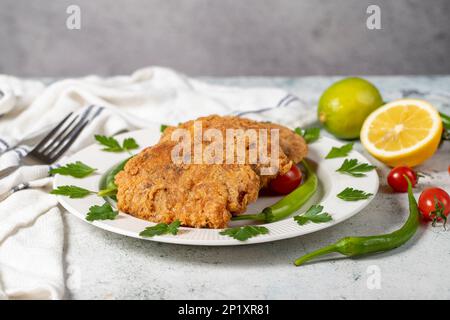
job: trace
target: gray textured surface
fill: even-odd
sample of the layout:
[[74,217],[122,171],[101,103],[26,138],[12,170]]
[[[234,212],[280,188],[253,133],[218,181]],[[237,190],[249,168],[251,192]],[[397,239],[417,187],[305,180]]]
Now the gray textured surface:
[[[408,215],[406,194],[393,194],[385,182],[388,169],[374,160],[377,165],[381,183],[379,193],[369,206],[353,218],[329,229],[298,238],[257,245],[234,247],[196,247],[162,244],[129,238],[98,229],[65,213],[66,235],[65,259],[67,264],[69,290],[66,298],[83,299],[264,299],[392,299],[397,298],[450,299],[450,279],[447,275],[450,262],[450,232],[440,227],[423,226],[414,239],[404,246],[391,252],[354,260],[344,259],[314,263],[296,269],[292,264],[293,260],[306,252],[348,235],[364,235],[389,232],[401,225]],[[450,76],[442,77],[369,77],[380,88],[385,100],[408,96],[422,97],[431,101],[443,111],[450,113]],[[334,78],[258,78],[209,79],[209,81],[239,86],[272,85],[287,89],[301,97],[313,113],[319,96],[326,86],[333,82]],[[450,157],[450,143],[445,143],[433,158],[417,169],[427,174],[415,192],[417,197],[426,186],[438,186],[450,192],[450,177],[447,171]],[[367,267],[377,265],[381,272],[381,288],[370,290],[367,285],[368,276]],[[358,144],[356,148],[369,157]]]
[[[138,68],[149,65],[163,65],[194,75],[231,76],[248,75],[287,76],[344,74],[450,74],[450,18],[450,0],[278,0],[214,1],[208,0],[94,0],[62,0],[56,1],[0,0],[0,72],[24,76],[54,76],[59,77],[94,73],[108,75],[128,73]],[[369,4],[378,4],[381,8],[382,30],[371,31],[366,28],[366,10]],[[66,9],[69,4],[78,4],[81,8],[82,30],[67,30],[66,25]]]

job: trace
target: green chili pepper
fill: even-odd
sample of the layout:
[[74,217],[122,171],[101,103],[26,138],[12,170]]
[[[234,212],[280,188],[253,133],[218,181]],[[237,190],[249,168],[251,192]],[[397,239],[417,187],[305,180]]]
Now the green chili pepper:
[[444,128],[448,130],[450,130],[450,116],[446,115],[447,114],[440,113],[441,118],[443,123]]
[[450,116],[446,115],[447,114],[440,113],[440,114],[443,124],[444,129],[442,135],[442,141],[447,140],[449,140],[450,142]]
[[130,157],[120,163],[111,169],[107,173],[101,181],[100,183],[100,187],[102,188],[98,193],[99,196],[104,197],[111,196],[115,196],[117,192],[117,186],[114,181],[117,174],[119,172],[123,170],[126,164],[131,157]]
[[317,189],[318,181],[317,177],[306,161],[301,161],[307,173],[307,177],[305,182],[279,201],[273,205],[264,209],[261,213],[236,216],[231,219],[234,220],[255,220],[262,221],[266,223],[274,222],[285,218],[300,209],[302,205],[308,201]]
[[416,232],[419,226],[419,212],[417,203],[412,192],[412,188],[410,180],[406,177],[408,184],[409,217],[403,226],[398,230],[388,234],[363,237],[345,237],[333,244],[307,254],[301,257],[295,261],[295,265],[299,266],[312,259],[330,253],[340,253],[346,256],[352,257],[374,253],[387,251],[399,247],[408,241]]

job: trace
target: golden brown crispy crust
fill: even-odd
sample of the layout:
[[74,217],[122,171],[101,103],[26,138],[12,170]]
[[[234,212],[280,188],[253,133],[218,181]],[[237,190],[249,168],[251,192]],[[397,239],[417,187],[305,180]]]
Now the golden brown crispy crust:
[[303,137],[299,135],[290,129],[280,125],[271,123],[263,123],[269,128],[274,128],[279,129],[280,145],[281,148],[288,158],[296,164],[302,161],[303,158],[307,155],[308,151],[308,147]]
[[204,131],[209,128],[215,128],[224,131],[229,128],[238,129],[257,129],[261,128],[274,129],[279,129],[280,147],[288,158],[297,164],[305,157],[308,152],[308,148],[304,138],[288,128],[281,125],[268,122],[259,122],[244,118],[233,116],[225,116],[211,115],[206,117],[202,117],[195,120],[188,121],[175,127],[167,127],[164,131],[160,141],[167,141],[171,139],[171,135],[174,130],[179,128],[183,128],[192,130],[194,121],[202,120],[202,126]]
[[[129,160],[124,169],[117,175],[115,180],[118,187],[118,208],[122,211],[149,221],[169,223],[179,219],[182,225],[194,227],[221,228],[226,227],[232,215],[245,212],[248,204],[256,200],[260,189],[277,175],[264,176],[260,174],[262,166],[258,164],[191,164],[176,164],[172,161],[171,153],[177,142],[171,140],[171,134],[175,127],[169,127],[164,132],[158,144],[148,148]],[[283,174],[289,170],[293,162],[297,163],[307,154],[307,148],[304,139],[287,128],[269,123],[263,123],[236,117],[228,117],[211,116],[197,119],[202,121],[203,130],[210,128],[220,129],[223,133],[228,128],[241,129],[280,128],[279,173]],[[193,121],[189,121],[177,127],[192,130]]]
[[128,161],[124,170],[118,173],[115,180],[118,186],[118,208],[122,211],[149,221],[169,223],[178,219],[185,226],[215,228],[225,228],[232,215],[244,212],[248,203],[256,201],[260,187],[259,176],[247,165],[211,165],[203,164],[177,165],[172,162],[170,156],[171,151],[175,144],[165,142],[146,149]]

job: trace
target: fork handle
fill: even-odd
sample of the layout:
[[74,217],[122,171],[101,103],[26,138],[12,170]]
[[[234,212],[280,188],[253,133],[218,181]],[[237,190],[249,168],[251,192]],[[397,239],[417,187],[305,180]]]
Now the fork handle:
[[9,175],[17,169],[19,168],[19,165],[14,165],[16,166],[9,167],[0,171],[0,180],[4,178]]

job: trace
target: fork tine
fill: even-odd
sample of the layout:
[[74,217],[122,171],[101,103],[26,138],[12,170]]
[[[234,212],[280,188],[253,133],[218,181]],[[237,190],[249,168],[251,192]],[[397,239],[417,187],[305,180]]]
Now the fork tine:
[[61,130],[56,137],[50,139],[48,143],[40,150],[37,151],[41,153],[42,154],[47,154],[49,153],[51,149],[58,145],[58,142],[64,134],[70,133],[76,126],[78,124],[73,125],[78,118],[78,115],[72,119],[73,120]]
[[[71,123],[71,124],[64,129],[58,136],[57,139],[54,139],[52,144],[48,146],[46,149],[41,152],[47,156],[49,156],[62,146],[62,145],[66,140],[69,135],[73,132],[84,122],[83,118],[79,119],[78,116]],[[76,124],[72,125],[74,121]]]
[[32,151],[29,152],[32,153],[38,150],[44,146],[50,139],[69,118],[73,113],[74,112],[70,112],[62,121],[58,123],[58,125],[47,134],[39,143]]
[[72,144],[79,135],[84,128],[84,127],[91,121],[87,120],[82,123],[81,122],[81,121],[74,127],[72,131],[67,134],[63,139],[48,155],[49,159],[48,161],[52,163],[60,157]]

